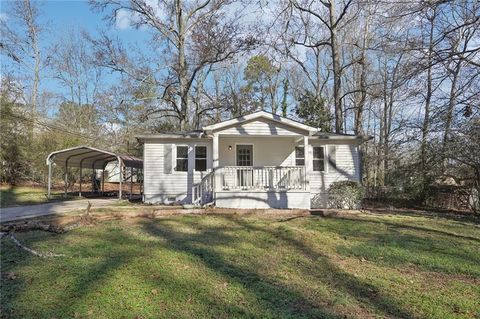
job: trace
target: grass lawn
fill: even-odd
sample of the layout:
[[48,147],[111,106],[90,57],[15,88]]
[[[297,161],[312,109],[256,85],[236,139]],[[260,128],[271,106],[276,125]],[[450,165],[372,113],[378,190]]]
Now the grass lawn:
[[2,316],[6,318],[346,318],[394,317],[411,318],[480,318],[480,228],[478,224],[429,216],[357,214],[331,218],[311,216],[211,214],[207,215],[189,215],[105,221],[60,235],[37,231],[16,234],[17,238],[33,249],[61,253],[67,256],[42,259],[18,250],[7,237],[1,240],[1,298]]
[[[49,202],[46,197],[47,189],[40,187],[18,186],[0,186],[0,207],[7,207],[23,205],[29,205],[40,204]],[[55,197],[51,200],[61,200],[72,199],[72,197],[65,198],[62,196],[60,197]]]

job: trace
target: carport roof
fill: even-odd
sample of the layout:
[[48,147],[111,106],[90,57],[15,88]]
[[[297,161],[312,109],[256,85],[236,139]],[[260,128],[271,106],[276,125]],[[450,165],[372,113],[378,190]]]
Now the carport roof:
[[101,169],[104,168],[107,163],[114,161],[122,161],[123,165],[127,167],[143,168],[143,162],[141,159],[128,155],[120,155],[107,151],[87,146],[78,146],[53,152],[49,154],[46,161],[47,165],[51,162],[64,167],[67,163],[69,167],[77,167]]

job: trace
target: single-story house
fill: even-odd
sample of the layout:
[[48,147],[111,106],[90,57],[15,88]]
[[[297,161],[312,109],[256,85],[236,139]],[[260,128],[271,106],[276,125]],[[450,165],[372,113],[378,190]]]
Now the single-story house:
[[361,181],[361,159],[359,146],[365,139],[361,136],[341,134],[324,133],[318,129],[290,119],[263,111],[206,126],[201,130],[179,133],[142,135],[136,137],[144,146],[144,201],[148,203],[159,203],[168,204],[175,203],[201,205],[212,204],[218,207],[237,208],[297,208],[306,209],[324,207],[328,205],[328,188],[332,182],[346,180]]

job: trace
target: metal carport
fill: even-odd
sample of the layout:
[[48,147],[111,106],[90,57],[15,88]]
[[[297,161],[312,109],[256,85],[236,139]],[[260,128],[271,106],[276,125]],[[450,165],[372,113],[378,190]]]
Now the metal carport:
[[[52,152],[47,156],[46,163],[48,166],[48,197],[51,198],[51,188],[52,166],[53,163],[64,168],[65,195],[67,195],[68,180],[67,180],[69,167],[76,167],[80,168],[80,183],[79,196],[81,196],[82,188],[82,168],[95,169],[102,169],[102,180],[101,191],[104,192],[104,175],[105,167],[109,162],[116,161],[119,163],[120,172],[119,185],[119,191],[118,195],[120,199],[122,196],[123,168],[131,168],[130,178],[133,174],[133,168],[143,169],[143,161],[135,157],[127,155],[120,155],[107,151],[87,146],[80,146]],[[132,179],[130,182],[130,196],[132,192]]]

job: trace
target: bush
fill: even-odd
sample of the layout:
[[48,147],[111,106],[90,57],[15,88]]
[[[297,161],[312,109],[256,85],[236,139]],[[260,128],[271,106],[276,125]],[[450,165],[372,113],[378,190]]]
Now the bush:
[[329,204],[331,208],[350,209],[356,209],[360,207],[362,200],[364,196],[365,192],[364,188],[357,182],[351,181],[342,181],[338,182],[335,182],[331,184],[328,191],[329,193]]

